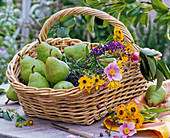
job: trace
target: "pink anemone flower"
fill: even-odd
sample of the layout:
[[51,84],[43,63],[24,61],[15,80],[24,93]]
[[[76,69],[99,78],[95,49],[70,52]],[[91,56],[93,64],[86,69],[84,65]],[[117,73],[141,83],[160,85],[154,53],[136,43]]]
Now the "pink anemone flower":
[[135,128],[135,124],[132,122],[131,121],[128,125],[127,122],[123,122],[123,126],[122,124],[118,129],[119,132],[122,136],[122,138],[128,138],[126,137],[131,136],[135,134],[136,132]]
[[108,77],[109,81],[114,81],[112,80],[119,81],[122,79],[122,75],[120,71],[120,69],[117,65],[117,62],[115,61],[109,64],[109,65],[105,67],[104,72],[107,76],[107,79]]

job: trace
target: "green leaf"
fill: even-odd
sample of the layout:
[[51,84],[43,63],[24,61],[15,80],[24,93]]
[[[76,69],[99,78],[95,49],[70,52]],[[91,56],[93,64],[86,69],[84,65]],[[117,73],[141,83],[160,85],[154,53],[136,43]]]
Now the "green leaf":
[[158,60],[158,67],[161,72],[162,72],[166,79],[170,79],[170,72],[167,66],[164,62],[163,60]]
[[165,14],[169,12],[169,10],[163,3],[158,0],[151,0],[151,4],[156,12]]
[[71,0],[75,3],[78,3],[88,6],[85,1],[86,0]]
[[0,89],[0,94],[6,93],[5,89],[1,88]]
[[10,117],[8,112],[3,112],[2,117],[7,120],[10,121],[12,121],[11,117]]
[[87,22],[87,26],[88,30],[92,33],[94,33],[94,17],[89,15],[85,15],[85,18]]
[[89,49],[87,44],[86,49],[86,55],[89,55]]
[[165,14],[162,14],[158,16],[152,21],[155,23],[157,23],[159,19],[160,20],[164,15]]
[[150,70],[149,72],[151,72],[152,80],[154,80],[156,74],[157,68],[156,62],[155,58],[146,56],[146,58],[147,58]]
[[136,27],[141,18],[143,14],[144,13],[140,13],[135,17],[134,18],[132,21],[133,26]]
[[50,18],[50,16],[46,17],[40,20],[40,23],[45,23],[46,20]]
[[126,3],[130,4],[136,2],[136,0],[125,0]]
[[148,24],[148,13],[144,13],[141,18],[140,21],[143,25],[144,24],[147,28]]
[[96,8],[97,9],[101,8],[105,6],[106,2],[102,3],[99,3],[92,6],[92,8]]
[[76,23],[76,19],[74,18],[71,19],[63,23],[62,26],[69,28],[73,27],[75,24]]
[[70,15],[68,16],[67,16],[63,18],[61,18],[58,22],[61,24],[66,22],[74,18],[74,15]]
[[27,121],[27,119],[23,117],[21,117],[21,121]]
[[103,22],[103,26],[104,28],[108,26],[108,22],[104,20]]
[[91,4],[96,4],[101,3],[99,1],[95,0],[86,0],[86,3]]
[[16,121],[16,122],[20,122],[21,120],[21,116],[19,116]]
[[149,56],[157,56],[159,54],[152,51],[146,49],[140,48],[140,51],[145,54]]
[[138,13],[141,9],[142,8],[138,6],[138,7],[133,8],[129,11],[127,15],[129,16],[133,16]]
[[140,70],[143,76],[146,80],[151,81],[151,77],[150,79],[148,72],[146,72],[144,68],[144,65],[141,61],[140,63]]
[[145,117],[151,117],[151,115],[150,114],[145,112],[146,111],[140,110],[140,113]]
[[164,79],[164,75],[162,73],[158,68],[157,70],[157,81],[156,90],[154,91],[157,91],[161,86]]
[[161,108],[153,108],[148,110],[150,110],[150,112],[155,113],[160,113],[169,111],[169,109]]
[[147,106],[143,105],[144,109],[146,109],[147,112],[150,112],[150,110]]
[[70,29],[63,27],[61,27],[57,29],[57,37],[62,37],[60,38],[68,37]]

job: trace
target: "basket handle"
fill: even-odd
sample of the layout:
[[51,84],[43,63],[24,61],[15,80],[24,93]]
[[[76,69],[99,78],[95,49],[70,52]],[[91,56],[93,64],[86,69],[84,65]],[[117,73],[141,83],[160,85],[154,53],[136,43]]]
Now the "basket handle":
[[139,49],[136,45],[131,43],[133,40],[133,39],[130,33],[127,29],[125,25],[121,22],[117,20],[117,19],[102,11],[95,9],[87,7],[76,7],[74,8],[68,8],[60,11],[54,14],[47,20],[46,21],[43,26],[40,32],[39,37],[41,41],[45,41],[47,39],[47,35],[49,31],[53,24],[59,20],[60,19],[70,15],[82,15],[80,14],[95,16],[101,19],[106,21],[112,25],[113,26],[118,26],[122,31],[124,35],[124,38],[126,43],[130,43],[136,51],[139,51]]

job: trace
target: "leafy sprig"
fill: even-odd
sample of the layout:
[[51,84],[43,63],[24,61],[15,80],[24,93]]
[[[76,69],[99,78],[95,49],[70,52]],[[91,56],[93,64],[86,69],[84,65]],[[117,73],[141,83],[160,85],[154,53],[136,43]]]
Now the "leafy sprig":
[[164,80],[169,79],[170,79],[170,72],[168,68],[164,62],[163,60],[156,60],[155,57],[156,55],[157,57],[158,53],[153,52],[149,50],[147,50],[140,48],[140,59],[141,57],[140,64],[140,70],[145,79],[149,81],[155,81],[153,80],[157,79],[157,84],[156,89],[155,91],[159,89],[161,86]]

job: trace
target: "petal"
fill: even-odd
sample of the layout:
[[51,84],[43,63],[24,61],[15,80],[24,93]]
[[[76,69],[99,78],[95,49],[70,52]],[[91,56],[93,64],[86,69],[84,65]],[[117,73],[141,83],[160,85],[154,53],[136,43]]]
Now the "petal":
[[105,74],[109,74],[110,69],[108,65],[106,68],[105,66],[104,72]]
[[114,80],[112,78],[113,76],[109,74],[108,73],[107,77],[109,80],[110,81]]
[[116,73],[116,74],[112,76],[112,80],[113,78],[115,81],[119,81],[123,78],[122,77],[121,73]]
[[115,73],[115,74],[118,73],[120,73],[120,68],[116,66],[114,67]]
[[137,133],[135,129],[129,131],[131,132],[127,135],[129,136],[131,136],[134,135],[136,133]]
[[124,128],[128,127],[127,121],[126,123],[124,120],[123,124]]
[[109,64],[110,69],[114,69],[115,67],[116,65],[117,67],[117,63],[118,62],[114,61],[113,62]]
[[131,130],[135,128],[135,124],[132,122],[131,122],[128,124],[128,128]]

